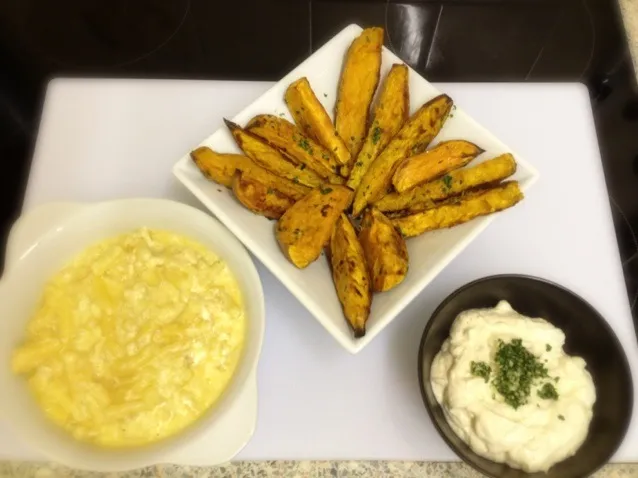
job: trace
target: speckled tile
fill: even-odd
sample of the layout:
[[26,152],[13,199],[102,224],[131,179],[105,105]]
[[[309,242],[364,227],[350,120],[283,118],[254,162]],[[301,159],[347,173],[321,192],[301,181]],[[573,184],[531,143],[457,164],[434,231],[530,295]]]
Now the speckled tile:
[[337,478],[337,466],[336,462],[319,461],[267,461],[265,462],[239,462],[236,464],[237,468],[238,478]]
[[196,467],[177,465],[158,465],[156,469],[157,477],[160,478],[239,478],[236,464],[227,463],[225,464],[213,467]]
[[72,469],[59,465],[48,463],[6,462],[7,466],[0,466],[0,478],[158,478],[156,467],[151,467],[124,472],[108,473],[92,472]]
[[591,476],[593,478],[638,478],[638,464],[633,464],[611,464],[604,467],[598,472]]
[[[481,478],[481,475],[463,463],[360,461],[331,462],[327,461],[266,461],[262,462],[236,462],[214,467],[196,467],[173,465],[162,465],[121,473],[102,473],[73,470],[58,465],[42,463],[0,462],[0,478],[395,478]],[[638,464],[614,464],[606,466],[591,478],[638,478]]]
[[396,477],[407,478],[421,478],[425,477],[440,478],[481,478],[483,475],[475,471],[467,465],[460,463],[409,462],[368,461],[364,462],[353,461],[349,462],[340,462],[338,465],[338,478],[345,478]]

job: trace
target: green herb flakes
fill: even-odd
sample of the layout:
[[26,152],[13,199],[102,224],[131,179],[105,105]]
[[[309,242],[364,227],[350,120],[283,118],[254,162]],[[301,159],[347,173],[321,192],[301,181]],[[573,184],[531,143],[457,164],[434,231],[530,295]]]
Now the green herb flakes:
[[325,188],[320,188],[320,193],[323,195],[328,194],[333,191],[333,189],[329,187]]
[[559,397],[558,393],[554,385],[548,382],[543,385],[537,392],[538,396],[543,399],[557,400]]
[[566,420],[565,419],[565,417],[561,414],[562,415],[558,415],[558,419],[562,421]]
[[548,353],[549,352],[552,350],[552,346],[548,344],[547,343],[545,349]]
[[531,387],[536,379],[547,377],[547,369],[539,362],[537,358],[523,346],[521,339],[512,339],[508,344],[499,339],[498,348],[495,356],[496,376],[492,383],[498,393],[503,396],[505,403],[516,409],[527,403],[531,392]]
[[380,139],[380,138],[382,131],[380,127],[376,126],[375,126],[373,130],[372,139],[373,144],[377,144]]
[[491,371],[491,367],[485,362],[478,362],[472,361],[470,370],[472,375],[478,377],[483,378],[486,383],[488,382],[490,377]]
[[306,138],[303,138],[297,143],[299,147],[311,154],[313,153],[313,150],[308,141]]
[[442,179],[443,182],[445,186],[448,190],[451,189],[452,182],[453,180],[451,176],[449,175],[445,175]]

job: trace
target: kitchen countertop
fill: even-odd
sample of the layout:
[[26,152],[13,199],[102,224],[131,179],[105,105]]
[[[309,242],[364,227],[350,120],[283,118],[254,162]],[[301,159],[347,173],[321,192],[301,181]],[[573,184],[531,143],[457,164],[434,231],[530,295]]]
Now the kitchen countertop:
[[638,0],[619,0],[619,4],[625,28],[629,47],[638,81]]
[[[209,468],[161,465],[128,472],[110,474],[76,471],[59,466],[33,463],[0,463],[0,478],[26,477],[43,478],[157,478],[181,478],[185,477],[210,478],[298,478],[371,478],[378,477],[389,478],[393,477],[410,478],[478,478],[484,476],[462,463],[389,462],[385,461],[370,462],[278,461],[266,462],[237,462],[213,468]],[[638,465],[612,464],[604,467],[591,477],[596,478],[629,478],[638,476]]]
[[[462,463],[390,462],[383,461],[349,462],[308,462],[270,461],[268,462],[237,462],[215,468],[204,468],[163,465],[123,473],[109,474],[109,478],[144,478],[148,477],[175,478],[185,476],[195,476],[203,478],[254,477],[382,477],[394,476],[409,477],[426,477],[439,478],[448,477],[463,478],[480,477],[481,475]],[[42,463],[8,462],[0,462],[0,478],[33,476],[38,478],[51,477],[95,478],[105,476],[104,474],[72,470],[57,465]],[[618,0],[623,19],[630,51],[638,81],[638,0]],[[638,476],[638,464],[611,464],[604,467],[593,476],[597,478],[619,478]]]

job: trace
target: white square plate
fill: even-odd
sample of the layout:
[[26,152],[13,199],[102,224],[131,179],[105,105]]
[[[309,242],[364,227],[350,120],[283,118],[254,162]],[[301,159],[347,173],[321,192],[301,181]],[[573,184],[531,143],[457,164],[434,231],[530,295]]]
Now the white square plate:
[[[486,216],[453,228],[430,232],[408,240],[409,272],[402,284],[390,291],[374,295],[366,335],[356,340],[344,318],[335,290],[328,262],[323,255],[306,269],[299,270],[285,258],[278,246],[274,232],[275,222],[254,214],[243,207],[227,189],[208,180],[200,173],[187,152],[173,168],[174,174],[251,251],[349,352],[357,353],[366,345],[474,239],[501,213]],[[317,96],[331,116],[334,110],[337,89],[344,56],[349,46],[362,30],[358,25],[350,25],[343,30],[249,106],[231,120],[243,126],[255,115],[266,113],[283,116],[292,121],[284,100],[284,94],[290,83],[303,76],[307,77]],[[471,166],[508,151],[514,154],[518,167],[515,177],[525,192],[538,178],[538,172],[515,153],[457,107],[452,112],[441,131],[432,144],[451,139],[463,139],[473,142],[486,151],[470,164]],[[441,93],[411,68],[409,80],[411,112]],[[199,146],[207,146],[219,152],[241,153],[227,129],[222,128],[203,141]],[[404,63],[384,46],[382,54],[381,82],[393,63]],[[503,213],[516,214],[516,207]]]

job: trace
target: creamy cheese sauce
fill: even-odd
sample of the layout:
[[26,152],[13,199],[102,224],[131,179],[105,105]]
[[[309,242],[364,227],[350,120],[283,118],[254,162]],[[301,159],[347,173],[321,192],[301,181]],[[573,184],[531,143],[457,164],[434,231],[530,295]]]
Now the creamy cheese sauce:
[[174,233],[143,228],[90,246],[48,281],[35,313],[28,324],[25,342],[13,352],[12,365],[14,373],[26,375],[29,387],[46,416],[81,441],[107,447],[130,447],[158,441],[177,433],[195,421],[216,402],[229,383],[241,356],[246,330],[245,312],[238,283],[226,264],[204,246],[186,237]]
[[[594,385],[583,358],[567,356],[563,350],[565,336],[563,332],[543,319],[525,317],[518,313],[504,300],[493,309],[478,309],[465,311],[459,315],[452,326],[450,335],[435,358],[431,368],[431,383],[434,393],[455,433],[478,454],[488,459],[530,472],[547,471],[552,465],[573,455],[586,438],[596,397]],[[537,392],[547,380],[541,380],[533,387],[527,403],[515,409],[495,390],[494,383],[472,373],[472,363],[484,362],[490,364],[493,376],[496,372],[494,359],[500,340],[507,342],[516,339],[544,365],[558,394],[558,399],[542,399]]]

